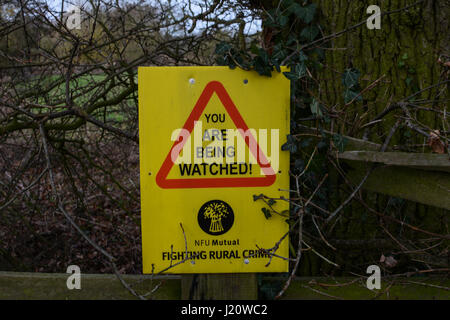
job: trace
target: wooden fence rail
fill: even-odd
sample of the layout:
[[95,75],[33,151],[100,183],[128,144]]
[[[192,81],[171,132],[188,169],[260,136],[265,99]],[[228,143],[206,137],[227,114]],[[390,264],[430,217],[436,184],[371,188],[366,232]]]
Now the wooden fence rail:
[[[349,165],[348,178],[357,186],[368,171],[369,165],[374,163],[378,165],[363,185],[363,189],[417,202],[436,207],[450,210],[450,159],[448,154],[413,153],[405,152],[393,152],[388,148],[387,152],[379,152],[381,145],[360,139],[344,136],[347,142],[345,151],[337,154],[337,158]],[[316,129],[301,125],[302,131],[321,137]],[[323,131],[330,136],[331,132]]]
[[[366,288],[365,281],[359,279],[343,278],[332,279],[314,278],[296,278],[284,295],[282,299],[424,299],[450,299],[450,279],[443,277],[438,278],[411,277],[407,278],[382,279],[382,289],[372,291]],[[40,299],[69,300],[86,299],[92,300],[105,299],[136,299],[120,282],[116,276],[111,274],[81,274],[81,290],[74,289],[69,290],[66,285],[69,274],[30,273],[8,272],[0,272],[0,299]],[[151,298],[155,299],[177,300],[182,298],[182,281],[180,276],[160,276],[153,278],[147,275],[124,275],[123,278],[140,294],[150,291],[152,287],[161,283],[159,288]],[[261,294],[261,288],[276,288],[286,280],[281,277],[273,277],[265,276],[260,284],[260,294],[254,298],[264,298]]]

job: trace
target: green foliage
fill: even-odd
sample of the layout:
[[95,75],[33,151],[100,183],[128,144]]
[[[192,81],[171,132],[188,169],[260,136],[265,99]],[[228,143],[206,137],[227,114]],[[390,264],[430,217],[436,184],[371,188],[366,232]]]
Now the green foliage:
[[339,134],[334,134],[332,137],[333,142],[335,146],[339,151],[339,152],[343,152],[348,142],[348,139]]
[[[248,53],[241,50],[233,48],[229,43],[222,42],[217,45],[215,51],[217,64],[229,66],[231,68],[239,67],[246,70],[253,70],[262,75],[270,77],[273,71],[282,72],[280,67],[282,63],[291,67],[291,71],[284,73],[289,80],[298,80],[306,75],[307,62],[308,58],[305,53],[301,51],[297,52],[297,47],[300,43],[311,41],[317,38],[320,32],[319,27],[313,23],[316,13],[317,5],[313,3],[301,5],[295,1],[289,0],[284,0],[277,7],[266,11],[266,16],[263,22],[263,27],[276,30],[273,45],[269,50],[259,47],[253,42]],[[285,37],[283,30],[287,30],[291,31]],[[298,28],[302,29],[298,32]]]
[[256,201],[260,199],[263,199],[264,195],[262,194],[258,195],[253,195],[253,201]]
[[313,98],[311,103],[310,105],[311,113],[316,116],[321,117],[323,116],[323,114],[321,110],[319,102],[314,98]]
[[360,88],[358,82],[360,75],[360,71],[354,68],[346,69],[342,76],[342,82],[345,88],[344,95],[344,101],[346,104],[349,103],[354,100],[360,101],[362,100],[362,96],[360,94]]
[[291,7],[296,16],[301,19],[304,23],[309,24],[314,18],[317,6],[315,3],[310,4],[305,6],[301,6],[300,4],[296,3],[294,3]]
[[284,151],[291,151],[289,152],[294,153],[296,152],[298,147],[297,146],[297,142],[295,138],[291,135],[287,135],[287,141],[286,143],[282,145],[281,149]]
[[269,209],[268,209],[264,207],[261,209],[266,219],[269,219],[272,215]]
[[286,26],[288,24],[289,20],[288,16],[282,14],[279,10],[275,9],[274,9],[267,11],[267,18],[264,20],[263,25],[267,27],[278,28],[282,28]]
[[351,89],[347,88],[344,93],[344,101],[346,104],[351,102],[352,101],[356,99],[357,100],[361,101],[362,99],[362,98],[359,92]]
[[[316,4],[309,1],[300,2],[292,0],[283,0],[272,8],[267,8],[263,22],[263,26],[270,36],[268,42],[264,45],[254,42],[246,49],[237,48],[226,42],[219,43],[216,47],[216,61],[218,65],[225,65],[231,68],[239,67],[245,70],[252,70],[263,76],[271,76],[273,72],[281,72],[281,65],[288,66],[289,70],[283,72],[284,76],[292,82],[292,96],[291,115],[293,131],[299,119],[313,116],[328,123],[330,119],[327,107],[321,104],[318,99],[311,95],[317,85],[313,78],[315,73],[323,68],[324,52],[323,48],[318,48],[314,46],[308,47],[308,43],[320,38],[320,27],[316,20],[318,9]],[[358,84],[359,72],[354,69],[347,69],[343,75],[343,80],[345,89],[343,93],[346,101],[350,102],[354,99],[358,101],[362,100]],[[288,138],[288,142],[281,149],[294,153],[298,152],[297,141]]]
[[296,64],[292,67],[292,71],[282,73],[290,80],[298,80],[306,75],[306,67],[305,63],[301,62]]
[[[353,187],[346,181],[341,181],[341,175],[345,176],[349,166],[343,162],[335,164],[332,157],[337,151],[343,152],[349,142],[342,134],[363,135],[371,140],[375,135],[378,142],[386,137],[386,132],[382,132],[363,125],[381,111],[377,102],[387,100],[379,96],[391,83],[402,84],[406,92],[415,93],[426,86],[422,74],[436,73],[435,69],[419,68],[416,55],[425,54],[425,50],[420,51],[403,49],[404,43],[391,42],[395,33],[370,40],[372,50],[380,38],[393,45],[385,50],[374,49],[369,58],[367,46],[360,45],[360,38],[353,39],[349,34],[334,38],[333,34],[361,21],[337,13],[338,5],[320,1],[324,17],[329,18],[337,14],[324,29],[318,22],[319,8],[311,1],[282,0],[278,1],[264,1],[262,43],[253,42],[248,50],[229,49],[220,56],[222,62],[231,61],[230,66],[235,66],[237,61],[248,70],[253,70],[264,76],[270,76],[275,70],[280,72],[280,66],[287,66],[290,70],[283,70],[283,74],[291,83],[291,131],[280,148],[290,153],[291,197],[300,204],[310,197],[313,204],[306,207],[304,218],[313,213],[319,223],[330,215],[318,208],[325,208],[331,212],[337,209],[348,196],[348,188]],[[343,205],[342,218],[322,235],[326,238],[375,238],[378,234],[373,225],[373,216],[356,202]],[[320,259],[311,252],[305,252],[299,274],[318,273],[317,263]],[[378,66],[363,65],[368,60],[376,58],[385,51],[392,53],[392,59],[383,60],[385,64]],[[405,135],[401,138],[413,147],[416,132],[406,127],[398,127],[398,133]],[[274,213],[265,196],[254,196],[255,201],[259,199],[264,201],[266,206],[260,210],[268,220]],[[300,216],[296,206],[291,205],[291,210],[285,221],[292,227]],[[312,222],[305,218],[303,227],[317,239],[316,228]],[[333,39],[333,50],[327,50],[331,42],[321,41],[322,34],[331,34],[326,39]],[[379,205],[385,211],[400,212],[400,207]],[[379,197],[373,200],[374,194],[362,194],[370,202],[379,204]],[[401,101],[397,90],[388,89],[386,97],[394,96]],[[363,13],[364,4],[349,7],[353,11]],[[393,125],[390,120],[376,125],[380,129]],[[388,6],[394,11],[404,5],[397,3]],[[411,95],[409,100],[424,99],[423,95]],[[346,261],[336,261],[343,266],[342,270],[348,269]],[[363,24],[359,33],[363,39],[366,31]],[[318,130],[304,130],[303,125],[313,127]],[[386,74],[390,80],[379,81]],[[364,82],[368,84],[363,91],[361,86]],[[300,189],[300,198],[296,193],[296,187]],[[325,61],[325,54],[333,59]],[[323,128],[331,129],[332,135]],[[392,76],[392,70],[399,73]],[[349,256],[349,261],[354,261],[353,257]],[[405,13],[396,16],[405,17]],[[347,46],[351,42],[356,46]],[[324,248],[318,247],[321,253]],[[373,82],[375,76],[379,79]]]
[[345,87],[349,88],[353,88],[357,86],[358,84],[358,80],[360,76],[360,74],[359,70],[352,68],[350,69],[345,70],[342,76],[342,82]]
[[[286,275],[281,274],[282,279],[272,279],[268,281],[264,279],[264,274],[260,273],[261,274],[257,274],[258,290],[258,298],[262,300],[273,300],[277,295],[283,287],[287,277]],[[280,276],[279,272],[278,274],[273,274],[279,276],[280,278]]]
[[271,77],[271,74],[273,70],[273,65],[270,60],[269,56],[266,51],[261,48],[258,51],[258,56],[257,54],[253,61],[253,66],[255,70],[256,71],[261,75]]
[[309,41],[313,41],[317,36],[319,33],[319,29],[318,27],[313,25],[314,26],[309,26],[304,28],[301,32],[300,34],[300,38],[303,40]]
[[[327,169],[327,153],[331,150],[343,151],[348,141],[340,134],[328,135],[323,129],[336,115],[330,112],[331,107],[326,105],[320,96],[316,75],[324,68],[325,50],[326,44],[314,45],[321,38],[321,27],[317,22],[318,10],[317,5],[311,1],[300,2],[292,0],[276,1],[273,8],[265,8],[263,39],[266,43],[261,44],[256,41],[250,44],[247,49],[237,48],[228,43],[219,43],[216,48],[217,64],[229,66],[231,68],[239,67],[246,70],[256,71],[259,75],[271,77],[273,72],[281,72],[281,65],[290,68],[282,73],[291,83],[291,130],[280,150],[290,152],[291,158],[291,173],[296,174],[302,174],[302,186],[308,190],[315,190]],[[345,103],[358,103],[362,101],[361,89],[359,83],[361,72],[353,66],[341,71],[342,83],[341,93]],[[314,196],[314,202],[324,208],[328,206],[329,202],[327,187],[323,184]],[[274,202],[262,195],[253,195],[253,201],[263,200],[266,206],[260,209],[267,220],[274,214],[272,207]],[[318,128],[317,135],[309,136],[303,135],[299,128],[303,121],[315,121],[312,125]],[[314,215],[321,216],[323,212],[315,211]],[[404,55],[402,61],[408,58]],[[314,157],[309,158],[314,151]],[[288,223],[293,220],[288,218]]]

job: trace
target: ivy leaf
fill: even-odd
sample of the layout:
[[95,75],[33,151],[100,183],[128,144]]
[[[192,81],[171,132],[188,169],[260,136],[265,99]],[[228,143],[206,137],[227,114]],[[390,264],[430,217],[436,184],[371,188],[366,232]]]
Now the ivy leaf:
[[254,65],[255,71],[258,72],[259,75],[263,75],[266,76],[271,77],[272,68],[260,62],[261,61],[256,61]]
[[259,48],[258,53],[258,55],[261,59],[264,64],[268,64],[269,62],[269,57],[268,53],[264,50],[265,49]]
[[327,148],[328,146],[327,140],[323,139],[322,140],[321,139],[317,145],[317,147],[320,151],[320,149]]
[[300,145],[300,147],[305,148],[309,146],[311,144],[312,140],[311,138],[305,138],[307,139],[302,139]]
[[306,73],[306,65],[302,62],[303,63],[298,63],[294,66],[292,71],[282,73],[290,80],[297,80],[303,77]]
[[268,15],[264,22],[264,25],[268,27],[275,28],[282,28],[286,26],[289,21],[289,20],[288,16],[284,15],[280,11],[276,9],[273,9],[268,11]]
[[253,195],[253,201],[256,201],[263,198],[264,195],[262,194],[258,195]]
[[295,138],[290,135],[287,135],[287,141],[286,143],[282,145],[281,149],[284,151],[291,151],[289,152],[294,153],[296,152],[298,148],[297,147],[297,143]]
[[257,72],[261,75],[264,75],[270,77],[272,76],[272,72],[273,68],[270,62],[269,56],[265,50],[261,48],[258,49],[258,54],[254,59],[252,63],[252,65]]
[[406,85],[409,86],[410,86],[410,85],[413,80],[413,78],[409,77],[407,77],[405,81]]
[[254,61],[253,64],[255,71],[258,72],[259,75],[263,75],[266,76],[271,77],[272,70],[272,66],[269,65],[264,63],[258,56]]
[[285,281],[277,280],[263,281],[261,275],[263,274],[258,274],[258,292],[261,297],[260,298],[260,299],[265,300],[274,300],[278,293],[282,290],[284,282]]
[[288,7],[294,4],[295,4],[295,0],[281,0],[282,4],[284,7]]
[[288,23],[289,22],[289,18],[287,16],[283,15],[280,14],[278,23],[280,27],[281,28],[285,27]]
[[304,161],[301,159],[296,159],[294,165],[295,169],[296,169],[300,172],[302,172],[304,170],[305,166]]
[[227,53],[231,50],[231,46],[230,44],[223,41],[219,43],[216,46],[215,50],[215,54],[219,55],[223,55]]
[[360,77],[360,72],[359,70],[354,68],[350,68],[345,70],[342,76],[342,80],[343,84],[346,88],[352,88],[356,86],[357,86],[359,77]]
[[282,61],[287,55],[287,51],[283,48],[283,45],[279,43],[274,46],[272,56],[272,60]]
[[270,210],[264,207],[261,209],[266,219],[269,219],[272,215],[270,212]]
[[351,89],[347,89],[344,94],[344,100],[345,104],[349,103],[350,102],[356,98],[356,101],[361,101],[362,99],[362,97],[359,92]]
[[309,24],[314,18],[317,6],[314,2],[304,7],[297,5],[294,10],[297,17],[307,24]]
[[250,52],[254,54],[254,55],[258,55],[259,49],[259,48],[255,42],[252,42],[250,46]]
[[314,98],[313,99],[313,100],[311,104],[310,103],[310,108],[313,115],[315,115],[319,117],[322,117],[323,115],[322,111],[321,111],[319,102]]
[[411,138],[412,134],[410,130],[409,132],[408,128],[404,133],[404,135],[403,133],[404,137],[409,138]]
[[293,14],[297,15],[297,13],[299,9],[299,7],[301,7],[302,6],[295,2],[291,3],[287,5],[287,9],[286,10],[289,15]]
[[273,63],[272,63],[274,66],[277,72],[281,72],[281,67],[279,63],[277,62],[279,61],[273,61]]
[[316,26],[308,26],[303,29],[300,34],[300,38],[301,38],[307,41],[312,41],[316,38],[319,33],[319,28]]
[[287,79],[292,80],[296,80],[298,79],[297,75],[293,72],[283,72],[283,73],[286,77]]
[[304,63],[300,63],[295,65],[294,70],[297,75],[298,79],[302,78],[306,73],[306,65]]
[[347,145],[348,141],[348,139],[343,136],[339,134],[334,134],[332,138],[334,144],[339,151],[340,152],[344,152],[345,146]]
[[216,60],[216,64],[220,66],[226,66],[227,64],[226,58],[225,60],[223,57],[217,57]]
[[274,49],[271,58],[270,63],[274,66],[277,71],[277,72],[281,72],[281,67],[280,65],[282,60],[287,56],[287,52],[286,51],[281,44],[278,44],[274,46]]
[[317,4],[316,3],[312,3],[304,8],[306,9],[304,20],[305,23],[311,23],[314,18],[317,6]]
[[[325,58],[325,50],[321,48],[314,48],[314,50],[312,50],[312,53],[315,53],[317,56],[319,60],[324,60]],[[320,64],[320,62],[318,61],[313,61],[317,64]]]
[[297,43],[297,38],[295,34],[291,33],[290,33],[286,42],[286,46],[291,46],[296,43]]
[[305,55],[303,51],[300,51],[299,56],[299,60],[300,62],[304,62],[304,61],[308,60],[308,56]]
[[273,28],[277,26],[277,14],[276,10],[270,10],[267,12],[267,16],[265,20],[264,18],[263,25],[265,26]]

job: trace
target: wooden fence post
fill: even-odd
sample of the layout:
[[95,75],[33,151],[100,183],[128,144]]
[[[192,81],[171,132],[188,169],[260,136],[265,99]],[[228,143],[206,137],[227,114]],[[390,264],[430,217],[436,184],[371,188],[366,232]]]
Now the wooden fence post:
[[201,274],[183,275],[181,284],[182,292],[182,299],[189,300],[256,300],[258,297],[258,292],[256,274],[252,273],[245,273],[237,274],[235,273],[231,274]]

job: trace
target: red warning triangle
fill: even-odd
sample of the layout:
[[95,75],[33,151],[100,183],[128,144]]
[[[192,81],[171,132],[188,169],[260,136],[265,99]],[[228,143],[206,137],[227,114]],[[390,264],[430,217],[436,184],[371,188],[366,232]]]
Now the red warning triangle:
[[[237,128],[242,130],[241,134],[250,150],[265,174],[264,177],[219,178],[203,178],[173,179],[166,179],[169,173],[174,164],[171,157],[172,151],[175,147],[179,148],[179,155],[187,139],[183,139],[180,143],[180,135],[173,145],[156,176],[156,183],[162,188],[213,188],[236,187],[257,187],[270,186],[275,182],[276,178],[275,172],[268,162],[265,154],[259,150],[260,148],[252,134],[248,134],[246,140],[243,134],[249,129],[223,85],[217,81],[211,81],[205,87],[183,127],[186,130],[191,134],[194,128],[195,122],[198,121],[211,98],[215,92]],[[253,148],[249,146],[257,146]]]

